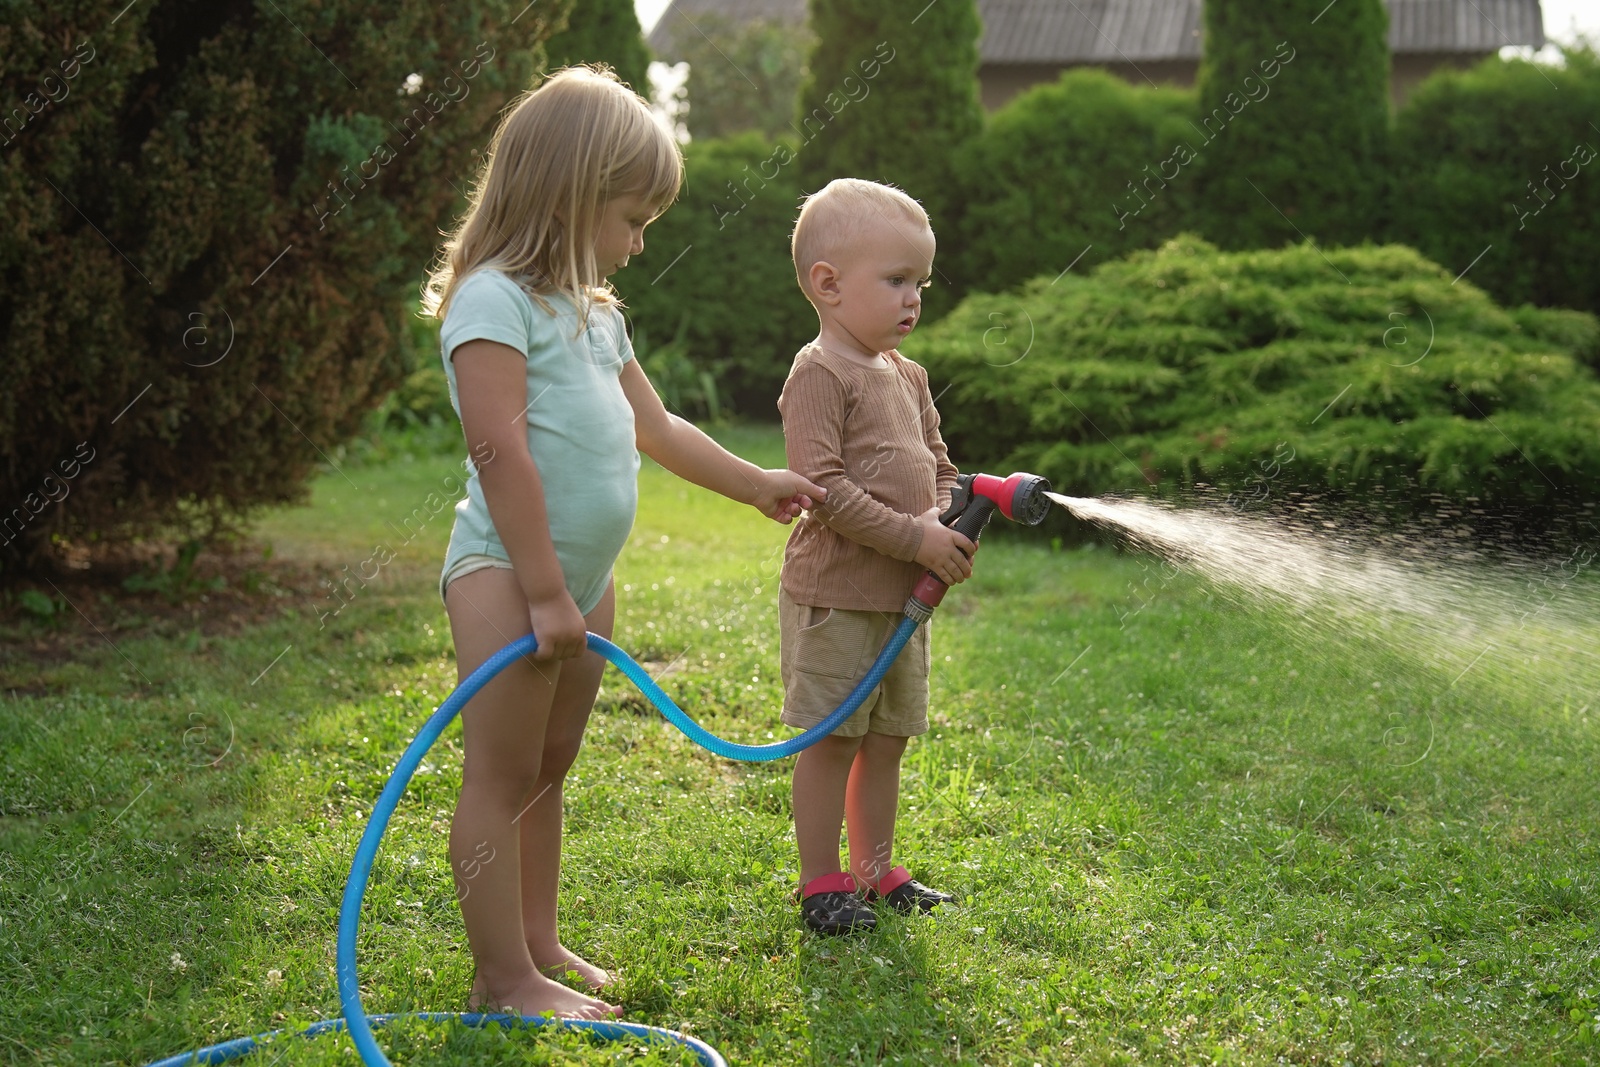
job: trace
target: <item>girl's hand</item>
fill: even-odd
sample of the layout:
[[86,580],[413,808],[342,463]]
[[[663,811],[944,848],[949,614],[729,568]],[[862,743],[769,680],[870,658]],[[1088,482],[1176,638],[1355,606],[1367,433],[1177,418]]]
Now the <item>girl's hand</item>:
[[544,661],[569,659],[581,655],[587,648],[585,619],[564,587],[559,594],[540,601],[530,601],[529,605],[532,628],[539,645],[531,658]]
[[758,511],[780,523],[788,524],[805,510],[809,510],[825,499],[828,491],[790,470],[763,470],[764,478],[758,488],[756,498],[750,502]]

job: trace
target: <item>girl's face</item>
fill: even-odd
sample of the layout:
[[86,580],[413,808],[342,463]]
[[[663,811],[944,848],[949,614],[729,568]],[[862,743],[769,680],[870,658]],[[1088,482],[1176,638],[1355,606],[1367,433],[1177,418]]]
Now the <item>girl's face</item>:
[[644,246],[643,231],[655,216],[650,207],[639,194],[626,194],[603,203],[595,241],[595,260],[602,277],[608,277],[626,265],[630,257],[642,253]]

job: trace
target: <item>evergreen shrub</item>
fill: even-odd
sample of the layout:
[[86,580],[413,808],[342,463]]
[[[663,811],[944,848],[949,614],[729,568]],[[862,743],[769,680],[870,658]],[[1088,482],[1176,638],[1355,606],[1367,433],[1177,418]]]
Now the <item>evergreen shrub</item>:
[[809,0],[809,26],[816,39],[800,91],[796,120],[797,134],[807,139],[799,159],[804,190],[812,193],[839,176],[893,183],[924,204],[936,233],[952,229],[960,207],[953,188],[953,158],[964,142],[981,130],[983,123],[977,80],[981,27],[974,0]]
[[1099,268],[1088,275],[1036,279],[1012,295],[975,294],[906,348],[930,373],[953,458],[962,469],[1031,470],[1049,477],[1061,491],[1078,495],[1136,491],[1173,495],[1202,483],[1227,491],[1259,489],[1264,470],[1283,488],[1338,497],[1376,493],[1415,501],[1430,493],[1476,507],[1519,510],[1528,522],[1563,503],[1600,497],[1600,381],[1582,359],[1591,355],[1597,328],[1592,317],[1526,308],[1505,312],[1473,286],[1404,246],[1320,249],[1309,244],[1272,251],[1225,253],[1189,234]]
[[1151,248],[1187,227],[1193,212],[1197,155],[1188,149],[1198,138],[1192,125],[1197,110],[1192,90],[1137,87],[1098,69],[1069,70],[1058,81],[1023,92],[991,115],[984,130],[960,146],[955,161],[964,208],[959,234],[938,233],[951,252],[938,260],[939,273],[954,278],[958,292],[1000,292],[1043,273],[1053,277],[1076,261],[1077,272],[1140,248]]
[[400,343],[417,289],[474,171],[502,105],[530,84],[552,23],[569,5],[512,2],[448,5],[399,0],[381,8],[332,0],[282,0],[266,5],[153,0],[118,11],[82,0],[20,6],[0,30],[0,204],[11,223],[0,232],[0,344],[8,357],[0,365],[0,577],[50,557],[64,540],[82,544],[217,530],[264,506],[301,500],[321,458],[356,431],[407,370]]
[[1356,244],[1380,230],[1385,220],[1390,117],[1388,19],[1383,0],[1204,0],[1205,48],[1196,83],[1205,157],[1199,175],[1200,232],[1223,248],[1277,247],[1309,237],[1323,244]]
[[563,29],[545,42],[547,68],[551,70],[581,63],[602,63],[610,67],[620,79],[646,99],[652,97],[648,71],[651,58],[632,0],[583,0],[573,5]]

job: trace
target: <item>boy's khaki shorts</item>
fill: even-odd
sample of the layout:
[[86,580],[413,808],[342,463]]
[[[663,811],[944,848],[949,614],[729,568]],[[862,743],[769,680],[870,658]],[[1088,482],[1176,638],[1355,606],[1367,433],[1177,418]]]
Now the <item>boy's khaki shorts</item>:
[[[780,670],[785,696],[781,722],[802,729],[813,727],[839,706],[870,669],[887,638],[903,617],[879,612],[824,608],[800,604],[779,588]],[[928,680],[931,659],[927,623],[918,627],[880,684],[855,713],[834,731],[836,736],[855,737],[871,732],[895,736],[914,736],[927,732]]]

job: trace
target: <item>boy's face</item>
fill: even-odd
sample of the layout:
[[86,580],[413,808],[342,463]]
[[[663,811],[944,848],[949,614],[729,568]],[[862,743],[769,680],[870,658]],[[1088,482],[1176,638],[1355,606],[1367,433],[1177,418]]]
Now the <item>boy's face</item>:
[[913,329],[921,314],[921,290],[929,283],[936,244],[932,230],[909,223],[875,219],[861,229],[838,256],[833,277],[822,285],[826,298],[818,309],[859,344],[862,354],[871,355],[896,348]]

